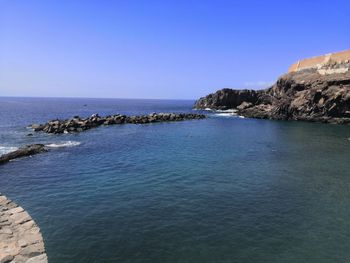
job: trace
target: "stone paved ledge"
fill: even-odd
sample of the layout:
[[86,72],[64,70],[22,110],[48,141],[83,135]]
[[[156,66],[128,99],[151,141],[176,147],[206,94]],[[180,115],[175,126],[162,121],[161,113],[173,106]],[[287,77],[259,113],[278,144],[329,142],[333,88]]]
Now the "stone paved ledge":
[[0,192],[0,263],[47,263],[48,261],[46,254],[42,236],[39,228],[35,223],[30,216],[24,209],[5,197]]

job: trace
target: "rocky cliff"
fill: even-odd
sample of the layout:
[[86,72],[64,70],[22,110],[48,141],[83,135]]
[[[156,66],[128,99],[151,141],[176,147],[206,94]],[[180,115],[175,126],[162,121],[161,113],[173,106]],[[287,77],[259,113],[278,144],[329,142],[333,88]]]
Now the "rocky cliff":
[[199,99],[193,106],[198,109],[210,108],[213,109],[230,109],[234,108],[238,110],[238,114],[246,117],[285,120],[296,120],[315,121],[331,123],[350,123],[350,70],[343,70],[339,74],[337,68],[350,69],[350,63],[336,64],[317,69],[310,69],[288,73],[280,77],[272,87],[262,90],[243,90],[223,89]]

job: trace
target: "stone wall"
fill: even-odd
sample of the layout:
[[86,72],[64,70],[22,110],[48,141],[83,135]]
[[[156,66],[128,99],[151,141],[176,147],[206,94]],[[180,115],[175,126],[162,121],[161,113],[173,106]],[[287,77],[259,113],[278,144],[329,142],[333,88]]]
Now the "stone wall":
[[295,63],[290,66],[288,72],[293,72],[311,68],[317,68],[321,67],[326,64],[337,63],[345,63],[349,62],[350,58],[350,50],[345,50],[347,51],[344,51],[333,53],[328,54],[320,56],[313,57],[301,60]]
[[45,251],[43,240],[39,227],[35,223],[30,216],[24,209],[5,197],[0,192],[0,263],[47,263],[48,261]]

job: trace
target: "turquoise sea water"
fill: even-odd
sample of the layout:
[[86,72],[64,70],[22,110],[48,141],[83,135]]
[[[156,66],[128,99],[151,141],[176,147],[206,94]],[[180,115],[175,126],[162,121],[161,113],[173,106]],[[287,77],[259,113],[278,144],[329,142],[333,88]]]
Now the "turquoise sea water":
[[14,161],[0,167],[0,191],[21,205],[31,214],[42,230],[50,263],[111,262],[296,262],[348,262],[350,257],[350,127],[312,123],[243,119],[235,117],[222,117],[208,112],[208,118],[204,120],[138,125],[120,125],[96,128],[80,134],[52,135],[37,133],[30,137],[26,135],[32,131],[25,128],[28,124],[46,121],[57,117],[66,118],[76,115],[87,116],[96,112],[102,115],[119,113],[136,114],[155,112],[190,112],[193,101],[70,99],[36,99],[0,98],[0,152],[21,145],[40,142],[62,147],[52,147],[50,152]]

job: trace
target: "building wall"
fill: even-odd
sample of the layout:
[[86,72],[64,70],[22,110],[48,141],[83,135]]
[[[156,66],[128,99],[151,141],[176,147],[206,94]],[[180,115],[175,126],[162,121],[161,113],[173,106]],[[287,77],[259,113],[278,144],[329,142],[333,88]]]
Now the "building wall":
[[350,60],[350,50],[348,50],[346,51],[334,53],[331,56],[331,61],[336,61],[338,62],[343,61]]
[[301,60],[293,64],[289,67],[288,72],[292,72],[297,71],[303,69],[311,68],[315,68],[323,64],[325,64],[329,62],[343,62],[349,60],[350,60],[350,50],[345,51],[333,53],[332,53],[321,56],[313,57]]

